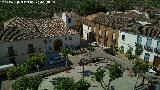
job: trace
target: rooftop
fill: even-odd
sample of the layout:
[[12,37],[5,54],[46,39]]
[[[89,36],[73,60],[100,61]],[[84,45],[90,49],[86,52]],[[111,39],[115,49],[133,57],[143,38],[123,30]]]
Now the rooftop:
[[16,17],[12,19],[5,23],[7,23],[7,24],[3,26],[5,27],[0,30],[0,41],[3,42],[15,41],[20,40],[24,40],[38,38],[50,37],[66,35],[77,34],[78,32],[72,29],[65,27],[65,25],[62,19],[60,18],[51,18],[39,19],[23,18]]

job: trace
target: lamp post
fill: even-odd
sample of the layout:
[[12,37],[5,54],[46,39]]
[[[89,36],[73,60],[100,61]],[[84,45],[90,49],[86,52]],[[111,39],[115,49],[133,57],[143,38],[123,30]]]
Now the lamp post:
[[83,82],[84,80],[84,65],[85,59],[83,57],[80,61],[81,64],[82,62],[83,72]]

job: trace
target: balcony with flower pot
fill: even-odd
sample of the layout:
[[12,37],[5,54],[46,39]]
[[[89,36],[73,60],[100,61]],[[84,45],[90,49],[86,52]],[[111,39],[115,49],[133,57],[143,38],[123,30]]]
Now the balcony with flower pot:
[[160,48],[154,48],[154,52],[158,54],[160,54]]
[[153,52],[153,47],[152,47],[145,45],[144,48],[146,51]]

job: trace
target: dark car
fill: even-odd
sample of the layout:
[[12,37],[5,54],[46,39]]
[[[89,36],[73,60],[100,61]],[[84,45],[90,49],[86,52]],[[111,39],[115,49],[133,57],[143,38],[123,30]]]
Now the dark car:
[[102,51],[111,55],[115,55],[112,49],[111,48],[107,48]]
[[90,61],[86,59],[84,60],[79,60],[81,61],[77,63],[81,66],[84,65],[82,64],[86,65],[90,63]]
[[96,58],[92,58],[91,62],[94,63],[98,62],[102,62],[106,59],[102,57],[98,57]]

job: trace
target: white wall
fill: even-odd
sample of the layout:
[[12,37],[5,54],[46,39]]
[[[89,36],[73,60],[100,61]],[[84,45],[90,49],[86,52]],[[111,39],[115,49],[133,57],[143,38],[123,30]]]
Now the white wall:
[[[143,60],[144,58],[145,53],[151,54],[150,55],[150,57],[149,62],[153,62],[154,58],[154,56],[157,56],[157,54],[160,58],[160,55],[159,55],[154,52],[154,48],[158,47],[157,46],[157,41],[160,41],[160,39],[156,39],[148,36],[141,35],[137,35],[132,33],[121,31],[119,31],[118,45],[119,49],[121,46],[124,46],[124,52],[128,52],[127,51],[129,48],[130,45],[133,49],[133,54],[135,54],[135,52],[134,52],[136,48],[135,46],[135,42],[137,42],[137,36],[143,37],[142,38],[142,42],[141,43],[143,46],[143,52],[141,56],[140,56]],[[144,48],[145,44],[146,46],[147,38],[152,38],[152,42],[151,47],[153,48],[153,52],[146,51]],[[125,39],[123,42],[122,38],[122,35],[125,35]]]
[[[137,42],[137,35],[131,34],[133,33],[128,33],[119,31],[118,44],[119,49],[121,46],[124,46],[124,52],[128,52],[127,51],[131,46],[133,48],[133,52],[136,48],[135,46],[135,42]],[[123,42],[122,38],[122,35],[125,35],[125,39]],[[135,54],[134,51],[133,54]]]
[[[74,27],[76,25],[77,19],[78,21],[80,17],[78,16],[76,16],[70,17],[66,15],[66,12],[63,12],[62,17],[63,21],[64,21],[66,26],[70,27]],[[71,18],[71,22],[69,24],[68,19],[69,18]]]
[[86,41],[88,37],[87,38],[87,33],[88,35],[90,31],[91,33],[91,27],[87,26],[88,25],[83,24],[83,37]]
[[[1,50],[0,57],[0,63],[2,64],[6,64],[10,63],[9,58],[8,56],[7,58],[8,51],[8,47],[13,46],[14,51],[15,49],[15,54],[18,56],[15,56],[16,62],[19,63],[23,63],[26,59],[28,56],[28,52],[27,54],[28,48],[28,44],[33,44],[33,46],[36,50],[37,53],[39,50],[39,48],[43,48],[42,49],[44,53],[49,52],[49,46],[51,46],[52,50],[54,49],[53,46],[54,41],[57,39],[61,39],[63,42],[63,47],[65,47],[65,45],[71,46],[73,45],[75,47],[80,46],[80,35],[78,34],[74,34],[76,35],[72,35],[64,36],[53,37],[45,38],[40,38],[28,40],[24,40],[9,42],[0,43],[0,52]],[[47,40],[47,44],[45,44],[43,40]],[[72,40],[69,40],[69,37],[71,36],[72,38]],[[66,37],[67,39],[67,40],[65,39]]]

